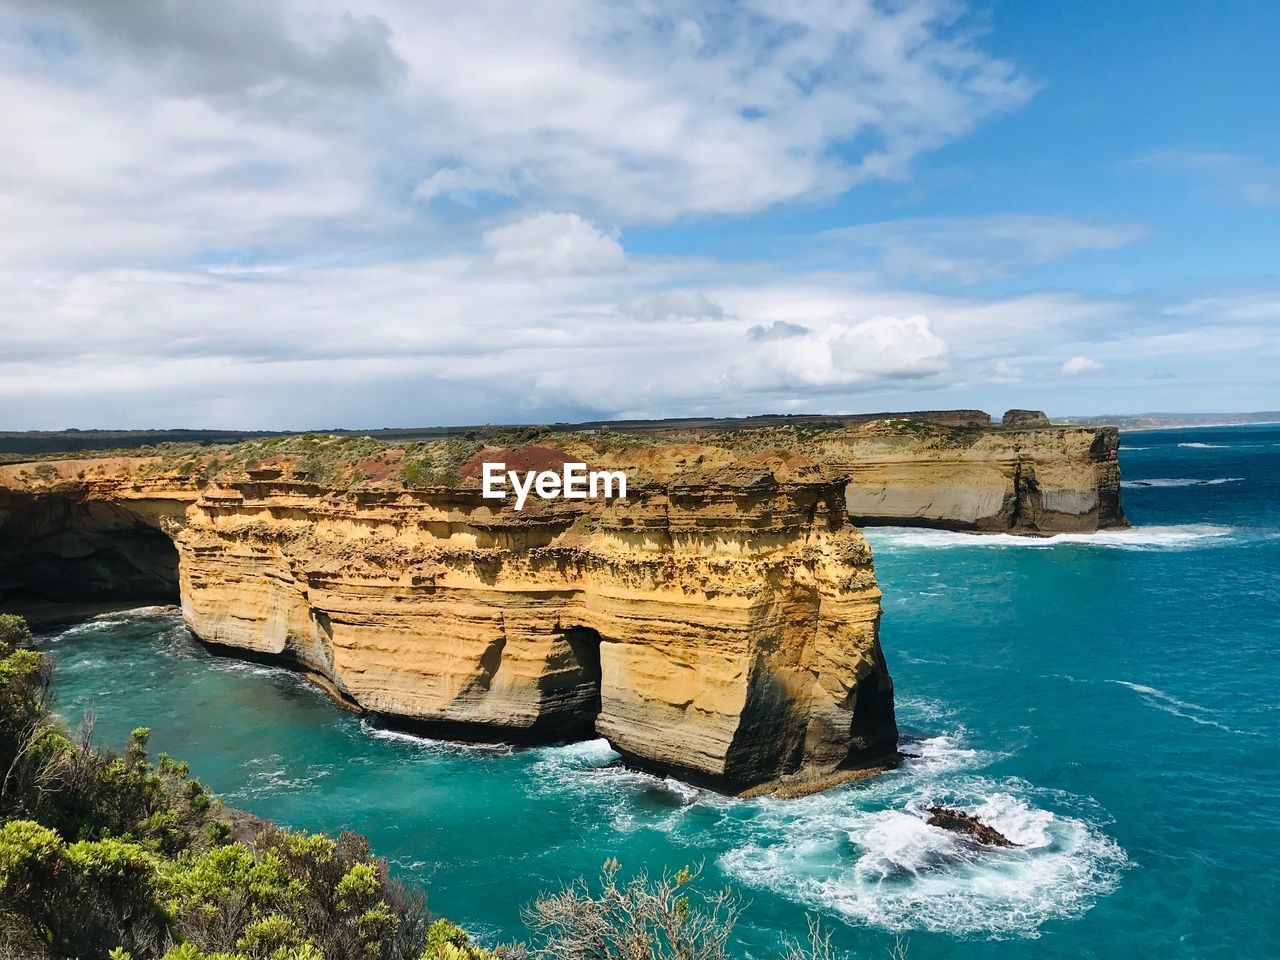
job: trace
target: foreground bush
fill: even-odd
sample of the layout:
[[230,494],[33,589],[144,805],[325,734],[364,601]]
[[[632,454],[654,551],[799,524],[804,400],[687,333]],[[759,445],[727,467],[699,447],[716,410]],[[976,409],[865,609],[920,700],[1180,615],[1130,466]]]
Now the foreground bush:
[[283,831],[260,822],[245,841],[233,841],[227,815],[183,764],[161,755],[154,764],[147,755],[148,729],[135,730],[121,755],[93,748],[91,728],[72,739],[56,720],[49,707],[50,664],[41,654],[22,647],[32,636],[21,618],[0,617],[0,957],[39,960],[112,956],[119,960],[160,958],[238,960],[420,960],[429,927],[423,898],[388,877],[386,865],[371,854],[366,839],[350,833],[336,838]]
[[708,894],[697,892],[693,884],[697,875],[687,868],[652,881],[643,873],[627,881],[619,881],[619,865],[615,858],[604,865],[600,894],[594,896],[583,882],[541,898],[525,911],[524,920],[538,941],[537,955],[563,960],[573,960],[602,957],[641,957],[656,960],[723,960],[727,955],[727,945],[741,905],[728,889]]

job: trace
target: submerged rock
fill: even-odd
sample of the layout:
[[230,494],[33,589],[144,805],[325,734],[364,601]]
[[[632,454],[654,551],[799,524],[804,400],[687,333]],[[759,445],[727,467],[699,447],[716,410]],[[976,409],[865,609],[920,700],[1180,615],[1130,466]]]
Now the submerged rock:
[[983,823],[975,817],[961,810],[938,806],[926,809],[930,815],[927,824],[953,832],[965,834],[986,845],[1011,848],[1022,846],[1010,840],[994,828]]

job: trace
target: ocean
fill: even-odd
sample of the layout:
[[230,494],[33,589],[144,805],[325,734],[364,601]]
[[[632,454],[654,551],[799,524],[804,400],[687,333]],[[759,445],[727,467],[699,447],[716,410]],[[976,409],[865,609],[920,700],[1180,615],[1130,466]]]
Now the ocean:
[[[885,958],[900,938],[911,958],[1280,958],[1280,584],[1280,427],[1258,426],[1125,433],[1122,437],[1123,500],[1133,530],[1041,540],[882,528],[868,531],[885,597],[881,639],[895,680],[906,763],[892,774],[802,800],[738,800],[608,765],[614,756],[604,741],[531,749],[465,747],[376,729],[285,671],[208,656],[171,611],[149,610],[110,615],[40,639],[56,660],[57,709],[71,722],[94,714],[96,743],[119,746],[134,726],[152,727],[152,747],[182,759],[229,804],[298,828],[363,831],[400,877],[427,890],[429,905],[491,943],[521,936],[520,909],[539,893],[597,873],[605,858],[617,857],[625,873],[700,865],[705,886],[731,885],[746,902],[735,940],[741,958],[774,958],[783,939],[802,937],[812,915],[852,957]],[[980,850],[924,823],[921,810],[934,802],[965,807],[1022,846]]]

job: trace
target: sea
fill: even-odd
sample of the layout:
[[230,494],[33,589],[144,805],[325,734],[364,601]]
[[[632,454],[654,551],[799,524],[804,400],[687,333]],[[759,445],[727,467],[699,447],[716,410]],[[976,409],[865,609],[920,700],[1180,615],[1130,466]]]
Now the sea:
[[[732,947],[737,958],[775,958],[815,920],[848,957],[887,958],[900,946],[911,960],[942,958],[1277,958],[1280,949],[1280,426],[1242,426],[1123,433],[1123,499],[1131,530],[1038,539],[885,528],[868,530],[885,599],[881,638],[895,682],[905,762],[893,773],[801,800],[736,799],[620,768],[605,740],[527,749],[467,746],[387,731],[340,709],[288,671],[209,656],[170,609],[144,609],[102,616],[39,639],[56,661],[57,710],[72,724],[91,714],[97,744],[120,746],[134,726],[151,727],[153,749],[180,758],[227,803],[299,829],[364,832],[399,877],[426,890],[429,906],[491,944],[523,937],[522,909],[540,894],[579,881],[595,884],[605,858],[617,858],[625,876],[694,867],[705,890],[731,886],[744,904]],[[936,803],[963,808],[1004,833],[1019,846],[988,849],[926,824],[925,808]]]

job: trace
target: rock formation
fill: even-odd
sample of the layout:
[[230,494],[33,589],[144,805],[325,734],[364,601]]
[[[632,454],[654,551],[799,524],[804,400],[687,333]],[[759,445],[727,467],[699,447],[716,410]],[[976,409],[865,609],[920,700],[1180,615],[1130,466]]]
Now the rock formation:
[[1010,840],[997,830],[964,811],[940,806],[926,808],[930,815],[927,821],[928,825],[968,836],[985,845],[1012,848],[1020,845]]
[[[866,542],[845,519],[842,484],[829,471],[791,452],[766,450],[746,457],[717,446],[644,444],[608,451],[479,448],[446,479],[416,488],[402,480],[413,465],[401,450],[345,462],[343,477],[320,483],[314,463],[288,453],[211,466],[208,456],[181,466],[153,458],[53,462],[0,469],[0,540],[7,561],[0,573],[9,589],[65,594],[81,578],[109,594],[104,569],[138,569],[139,530],[163,533],[176,545],[178,594],[185,620],[198,637],[217,648],[295,666],[349,706],[452,737],[540,741],[603,735],[630,762],[732,791],[767,783],[830,782],[833,776],[897,759],[892,686],[877,639],[880,599]],[[489,459],[563,460],[570,456],[630,472],[628,499],[605,502],[538,501],[520,511],[480,496],[477,463]],[[125,593],[141,586],[130,571],[113,585]]]
[[1127,526],[1120,503],[1119,436],[1114,427],[1043,427],[1027,429],[957,428],[910,420],[887,420],[861,426],[816,434],[800,446],[807,455],[850,477],[845,497],[850,518],[856,525],[905,525],[964,531],[1039,535],[1068,532],[1087,532]]
[[1011,409],[1006,411],[1001,419],[1000,426],[1005,429],[1027,429],[1049,427],[1053,426],[1044,411],[1039,411],[1019,409]]

